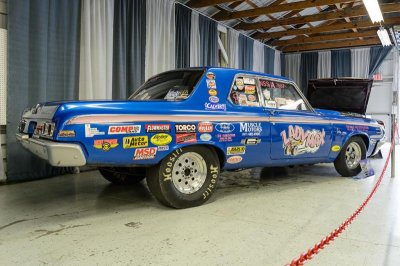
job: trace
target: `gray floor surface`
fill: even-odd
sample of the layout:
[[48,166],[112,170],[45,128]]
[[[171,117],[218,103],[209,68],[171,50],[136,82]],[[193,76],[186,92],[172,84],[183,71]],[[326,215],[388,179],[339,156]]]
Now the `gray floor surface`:
[[[109,184],[95,171],[32,182],[0,186],[0,265],[202,265],[284,265],[316,243],[348,217],[361,203],[368,194],[378,177],[358,180],[339,177],[330,163],[307,167],[276,169],[259,168],[237,172],[223,173],[216,195],[204,206],[182,210],[173,210],[160,205],[149,193],[145,184],[132,187],[122,187]],[[400,175],[392,180],[389,167],[388,172],[375,196],[365,210],[339,238],[313,258],[307,265],[400,265]],[[380,172],[384,159],[372,161],[375,171]],[[387,146],[384,153],[386,158]]]

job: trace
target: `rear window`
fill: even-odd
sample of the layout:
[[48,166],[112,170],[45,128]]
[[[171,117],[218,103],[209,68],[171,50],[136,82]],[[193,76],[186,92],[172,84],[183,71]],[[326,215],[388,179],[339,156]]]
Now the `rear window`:
[[237,75],[233,83],[229,96],[232,103],[238,105],[243,106],[260,107],[259,101],[256,80],[253,76]]
[[204,69],[198,69],[194,70],[181,70],[165,72],[151,78],[140,87],[138,91],[132,94],[129,98],[131,100],[152,100],[175,101],[181,101],[187,99],[192,93],[195,87],[202,76],[204,72]]

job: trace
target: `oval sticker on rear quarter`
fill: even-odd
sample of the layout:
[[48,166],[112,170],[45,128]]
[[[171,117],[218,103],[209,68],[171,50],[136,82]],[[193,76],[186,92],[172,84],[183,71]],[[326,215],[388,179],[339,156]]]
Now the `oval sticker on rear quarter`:
[[212,138],[213,137],[209,134],[205,133],[200,135],[200,139],[203,141],[210,141]]
[[151,137],[151,143],[157,146],[163,146],[168,144],[172,141],[172,137],[168,134],[164,133],[159,133]]
[[240,163],[242,160],[243,159],[242,156],[231,156],[233,157],[229,157],[227,160],[227,163],[232,164]]
[[339,149],[341,149],[339,145],[335,145],[334,146],[333,145],[331,149],[333,152],[337,152],[341,150]]

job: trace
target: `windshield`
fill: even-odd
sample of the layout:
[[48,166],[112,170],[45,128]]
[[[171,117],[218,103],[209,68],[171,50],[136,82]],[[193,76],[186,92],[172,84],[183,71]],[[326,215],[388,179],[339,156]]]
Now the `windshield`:
[[132,94],[129,98],[129,100],[154,100],[177,101],[181,101],[186,99],[190,96],[194,89],[204,72],[204,69],[191,69],[189,70],[181,70],[165,72],[151,78],[140,87],[138,91]]

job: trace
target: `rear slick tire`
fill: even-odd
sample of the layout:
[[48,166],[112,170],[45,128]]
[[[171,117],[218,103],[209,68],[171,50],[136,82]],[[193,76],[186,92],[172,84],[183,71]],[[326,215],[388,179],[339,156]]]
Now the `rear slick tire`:
[[150,191],[158,201],[167,206],[175,208],[188,208],[201,205],[208,201],[215,191],[220,173],[220,165],[218,157],[214,150],[203,146],[191,146],[175,150],[167,156],[157,165],[148,169],[146,181]]

